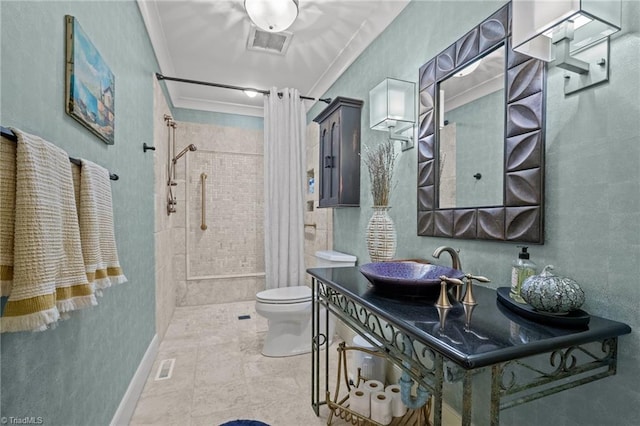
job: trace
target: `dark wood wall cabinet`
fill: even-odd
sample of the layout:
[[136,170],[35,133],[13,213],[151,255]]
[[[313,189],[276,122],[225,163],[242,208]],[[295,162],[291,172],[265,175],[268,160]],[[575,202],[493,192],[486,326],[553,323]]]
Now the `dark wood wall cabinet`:
[[360,195],[360,145],[362,100],[340,97],[336,97],[314,120],[320,127],[319,160],[320,158],[317,187],[319,192],[319,207],[359,207]]

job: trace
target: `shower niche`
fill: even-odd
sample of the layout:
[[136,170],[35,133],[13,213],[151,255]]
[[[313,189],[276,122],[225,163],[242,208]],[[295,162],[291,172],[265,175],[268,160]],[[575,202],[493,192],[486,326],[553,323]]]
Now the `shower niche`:
[[319,124],[320,135],[319,148],[319,166],[315,186],[318,193],[318,207],[322,208],[333,207],[359,207],[360,195],[360,143],[361,113],[363,101],[349,98],[337,97],[313,120]]

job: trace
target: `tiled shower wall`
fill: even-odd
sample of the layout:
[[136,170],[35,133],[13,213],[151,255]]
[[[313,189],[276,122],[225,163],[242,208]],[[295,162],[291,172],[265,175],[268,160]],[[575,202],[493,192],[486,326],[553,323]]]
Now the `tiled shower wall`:
[[[168,130],[163,118],[169,111],[160,88],[156,82],[155,127],[156,200],[157,327],[162,337],[176,306],[187,306],[253,300],[257,292],[264,289],[263,176],[263,132],[259,130],[178,121],[176,131],[176,152],[190,144],[196,145],[197,151],[187,153],[176,165],[176,183],[173,192],[178,201],[177,212],[170,216],[166,215],[167,183]],[[332,209],[318,209],[317,183],[311,191],[309,184],[309,177],[317,178],[319,143],[318,124],[312,123],[307,126],[306,142],[307,176],[305,214],[305,268],[316,266],[314,252],[332,248]],[[202,231],[202,172],[207,175],[205,182],[206,203],[205,214],[207,229]]]
[[[180,222],[174,228],[186,238],[184,252],[174,254],[174,274],[177,284],[177,305],[187,306],[248,300],[252,300],[257,292],[264,289],[263,190],[263,135],[262,131],[193,123],[179,122],[177,130],[177,150],[192,143],[197,146],[197,151],[188,153],[177,165],[178,195],[178,209],[182,211]],[[204,172],[207,176],[205,180],[205,215],[207,230],[201,229],[202,219],[202,181],[201,176]]]
[[264,271],[263,226],[262,219],[263,203],[262,190],[263,168],[263,155],[253,154],[198,150],[189,159],[187,189],[188,198],[187,209],[188,220],[187,227],[187,272],[190,279],[198,277],[260,274]]

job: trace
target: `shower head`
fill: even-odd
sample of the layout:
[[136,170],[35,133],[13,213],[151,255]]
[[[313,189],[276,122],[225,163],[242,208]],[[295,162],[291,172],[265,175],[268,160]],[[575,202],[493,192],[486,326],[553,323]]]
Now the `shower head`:
[[193,144],[191,144],[186,147],[179,153],[174,157],[172,161],[173,161],[174,165],[177,161],[179,159],[189,151],[196,151],[197,149],[197,147]]

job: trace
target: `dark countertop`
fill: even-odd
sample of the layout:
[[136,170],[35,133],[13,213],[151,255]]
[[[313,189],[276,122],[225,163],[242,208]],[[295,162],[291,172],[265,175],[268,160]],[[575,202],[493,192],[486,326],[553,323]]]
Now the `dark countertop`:
[[433,303],[424,299],[407,297],[400,299],[379,293],[359,271],[358,267],[342,268],[308,268],[308,273],[338,292],[343,294],[416,339],[437,351],[466,369],[472,369],[538,354],[630,333],[632,329],[626,324],[591,315],[588,325],[577,328],[554,327],[529,320],[515,313],[498,301],[494,289],[474,285],[474,294],[478,304],[473,312],[470,329],[465,332],[465,316],[462,304],[455,302],[447,315],[444,330],[440,330],[439,314]]

